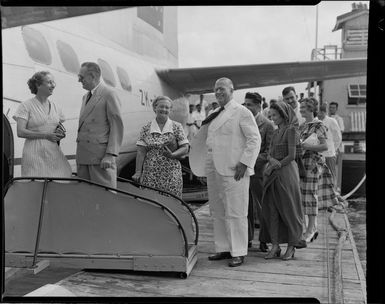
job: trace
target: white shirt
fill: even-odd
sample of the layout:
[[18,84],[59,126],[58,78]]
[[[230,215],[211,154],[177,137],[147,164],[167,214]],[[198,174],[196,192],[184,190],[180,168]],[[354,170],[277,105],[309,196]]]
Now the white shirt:
[[[212,149],[213,143],[213,133],[214,133],[211,128],[208,128],[206,143],[208,147],[209,150]],[[219,115],[214,119],[218,119],[221,115],[223,115],[225,111],[229,108],[230,104],[233,100],[232,98],[224,107],[224,111],[223,109],[221,113],[217,114]],[[214,111],[219,111],[220,109],[220,107],[219,107]]]
[[337,114],[333,114],[335,115],[330,115],[330,117],[335,119],[337,122],[340,128],[340,131],[343,132],[344,132],[344,122],[342,117]]
[[297,107],[294,109],[296,116],[298,120],[299,125],[303,124],[305,121],[305,117],[304,119],[300,113],[300,105],[298,101],[297,103]]
[[100,82],[91,90],[91,94],[94,95],[95,90],[100,86],[101,82]]
[[201,110],[201,112],[195,111],[193,111],[192,115],[192,119],[193,117],[194,121],[196,121],[198,126],[200,127],[202,122],[206,117],[204,110]]
[[336,151],[339,147],[341,145],[342,137],[341,131],[337,122],[335,119],[330,117],[326,115],[322,121],[325,126],[326,126],[327,130],[327,139],[326,141],[328,146],[328,150],[320,153],[322,155],[326,157],[332,157],[336,155]]

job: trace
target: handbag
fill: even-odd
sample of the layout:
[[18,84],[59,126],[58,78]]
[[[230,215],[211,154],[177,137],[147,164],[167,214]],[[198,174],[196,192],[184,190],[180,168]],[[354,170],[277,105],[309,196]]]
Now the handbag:
[[56,128],[54,132],[55,133],[57,133],[60,138],[59,142],[58,140],[57,143],[59,146],[60,144],[60,140],[64,138],[65,138],[66,134],[66,130],[63,124],[59,121],[59,123]]

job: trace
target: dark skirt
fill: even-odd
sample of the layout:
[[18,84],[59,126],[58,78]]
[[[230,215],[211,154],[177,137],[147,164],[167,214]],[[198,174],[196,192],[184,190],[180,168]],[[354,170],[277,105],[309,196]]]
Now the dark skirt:
[[279,219],[277,223],[274,224],[278,226],[278,243],[287,243],[290,245],[294,245],[301,241],[303,220],[303,210],[300,192],[298,168],[296,162],[292,161],[291,163],[277,170],[274,170],[270,176],[265,176],[264,181],[264,185],[262,201],[262,216],[260,236],[260,241],[268,243],[271,243],[270,229],[271,221],[270,208],[273,204],[277,210],[279,215]]

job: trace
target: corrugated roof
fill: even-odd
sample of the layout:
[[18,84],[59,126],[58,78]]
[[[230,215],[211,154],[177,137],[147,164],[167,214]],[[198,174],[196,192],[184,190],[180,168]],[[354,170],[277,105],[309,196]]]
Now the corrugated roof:
[[364,8],[359,8],[352,11],[339,16],[337,18],[336,24],[332,31],[334,31],[333,32],[342,28],[344,23],[348,21],[349,20],[356,18],[362,15],[369,14],[369,10],[368,9],[363,7]]

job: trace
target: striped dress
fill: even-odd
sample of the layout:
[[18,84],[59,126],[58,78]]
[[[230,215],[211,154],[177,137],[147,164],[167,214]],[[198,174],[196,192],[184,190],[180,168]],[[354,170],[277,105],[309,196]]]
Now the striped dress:
[[[21,163],[21,176],[26,177],[71,177],[72,174],[70,165],[57,143],[44,139],[26,139],[24,144]],[[48,115],[41,104],[35,97],[20,104],[13,117],[16,120],[20,118],[27,120],[27,129],[32,131],[43,132],[54,132],[55,129],[60,121],[64,122],[64,117],[61,111],[54,103],[50,102],[50,109]]]
[[[323,156],[317,152],[305,150],[302,159],[306,173],[300,180],[301,196],[305,215],[316,216],[318,213],[318,209],[327,207],[338,204],[337,196],[334,190],[332,174],[326,164]],[[302,141],[309,137],[313,133],[317,134],[318,139],[327,139],[326,131],[327,132],[325,125],[320,120],[316,119],[311,122],[306,122],[299,127],[300,133],[300,140]]]

